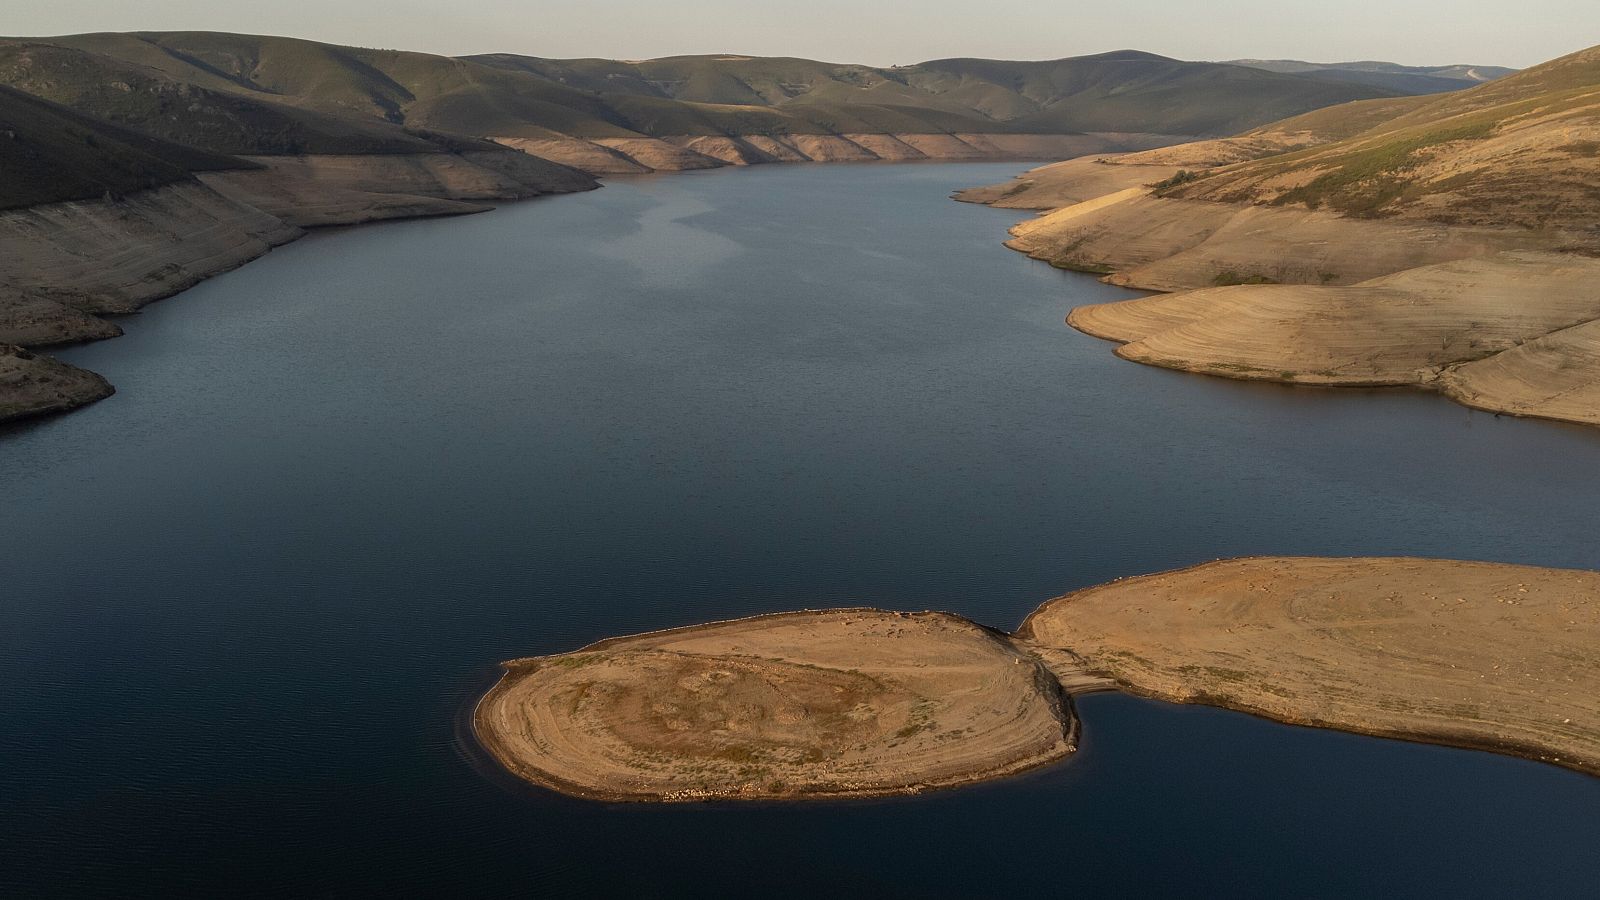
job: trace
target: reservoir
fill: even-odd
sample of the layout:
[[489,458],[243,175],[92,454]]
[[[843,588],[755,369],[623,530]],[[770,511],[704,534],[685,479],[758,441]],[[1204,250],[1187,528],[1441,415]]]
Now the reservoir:
[[463,726],[500,659],[566,651],[605,637],[771,611],[849,605],[948,610],[1008,630],[1048,597],[1113,579],[1241,555],[1418,555],[1600,569],[1600,431],[1479,414],[1423,393],[1322,390],[1224,381],[1138,366],[1062,323],[1072,306],[1134,295],[1003,250],[1004,229],[1021,214],[950,202],[951,190],[1004,180],[1024,166],[988,164],[774,166],[614,181],[599,191],[514,204],[483,215],[320,232],[124,321],[128,336],[59,354],[109,377],[119,394],[71,415],[0,430],[0,831],[6,896],[316,895],[963,896],[1062,894],[1588,896],[1600,894],[1600,779],[1513,758],[1284,726],[1229,712],[1102,694],[1080,699],[1084,750],[1068,762],[1007,781],[915,798],[801,805],[628,806],[582,802],[518,784],[484,763]]

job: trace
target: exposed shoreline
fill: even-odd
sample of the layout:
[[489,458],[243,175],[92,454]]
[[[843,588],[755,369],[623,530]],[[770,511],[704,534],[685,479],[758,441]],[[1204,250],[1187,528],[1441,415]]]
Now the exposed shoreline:
[[[122,335],[114,319],[244,265],[314,229],[356,226],[380,222],[468,215],[492,210],[495,204],[601,188],[596,176],[510,148],[502,152],[249,157],[260,168],[201,173],[195,181],[164,186],[120,199],[78,200],[0,211],[0,287],[16,294],[0,311],[0,423],[30,420],[87,406],[115,392],[102,377],[29,350],[76,345]],[[814,157],[714,158],[663,139],[635,152],[669,147],[681,156],[648,156],[657,166],[634,165],[604,178],[795,162],[1036,162],[1047,152],[1104,152],[1107,148],[1170,143],[1173,135],[991,135],[988,144],[910,140],[874,150],[852,142],[853,152],[819,144]]]
[[[1168,702],[1208,705],[1290,724],[1520,757],[1600,776],[1600,674],[1584,669],[1581,652],[1600,630],[1600,573],[1484,563],[1398,558],[1258,557],[1215,562],[1160,574],[1127,578],[1068,594],[1040,605],[1012,635],[973,625],[1049,671],[1069,723],[1067,745],[1055,752],[906,785],[840,790],[764,790],[735,775],[721,782],[692,766],[695,780],[675,781],[670,762],[687,760],[680,737],[639,731],[637,716],[611,691],[584,680],[568,713],[578,727],[521,732],[519,741],[507,741],[505,707],[525,703],[548,707],[560,698],[542,689],[513,697],[521,682],[547,667],[584,668],[604,654],[663,639],[693,642],[709,636],[715,665],[745,665],[764,631],[803,618],[933,615],[971,627],[967,620],[944,614],[890,614],[860,608],[772,614],[602,641],[570,653],[512,661],[472,711],[473,734],[502,768],[525,781],[581,797],[613,801],[672,802],[718,799],[784,800],[905,794],[1002,778],[1068,757],[1077,746],[1080,725],[1070,703],[1072,695],[1110,689]],[[585,760],[596,751],[608,758],[605,776],[630,786],[624,789],[601,787],[551,771]],[[966,730],[950,746],[983,761],[1006,748],[985,746],[988,733]],[[694,710],[700,696],[655,680],[654,695],[674,709]],[[697,741],[726,741],[724,730],[684,725]],[[995,683],[985,704],[1004,706],[1006,689]],[[723,647],[714,638],[732,627],[742,642]],[[876,638],[851,646],[855,654],[876,652]],[[628,759],[647,759],[642,772],[630,773]],[[621,656],[602,662],[627,668],[631,661]],[[638,758],[634,739],[653,749]],[[833,741],[825,730],[812,738]],[[621,732],[607,721],[627,722]]]
[[1427,100],[1369,101],[1316,111],[1234,137],[1064,162],[1026,172],[1010,182],[965,190],[956,199],[1040,213],[1012,227],[1005,246],[1064,269],[1098,275],[1108,283],[1163,295],[1076,308],[1067,319],[1075,329],[1120,344],[1116,356],[1148,365],[1239,380],[1342,386],[1403,386],[1428,390],[1470,408],[1503,415],[1600,426],[1600,294],[1600,234],[1592,213],[1600,160],[1581,140],[1595,132],[1594,67],[1600,48],[1590,48],[1486,86]]

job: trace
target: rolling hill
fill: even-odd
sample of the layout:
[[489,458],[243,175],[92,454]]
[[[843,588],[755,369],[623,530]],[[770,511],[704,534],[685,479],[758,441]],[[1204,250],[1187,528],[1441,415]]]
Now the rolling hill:
[[168,142],[84,115],[0,84],[0,210],[71,200],[92,199],[194,180],[193,172],[253,168],[251,162]]
[[1165,192],[1165,197],[1329,209],[1352,216],[1421,218],[1450,223],[1504,226],[1594,228],[1600,201],[1600,48],[1591,48],[1466,91],[1445,95],[1354,136],[1323,146],[1222,169]]
[[1295,60],[1272,60],[1240,59],[1228,63],[1279,73],[1311,75],[1320,79],[1343,81],[1370,85],[1409,94],[1428,94],[1459,90],[1513,74],[1516,70],[1504,67],[1467,65],[1425,66],[1407,66],[1383,61],[1356,61],[1321,64]]
[[472,58],[500,68],[525,72],[603,95],[626,95],[701,104],[732,105],[780,110],[790,122],[830,126],[837,131],[905,131],[908,115],[948,131],[1063,133],[1092,131],[1182,134],[1225,134],[1296,113],[1349,100],[1392,95],[1398,91],[1222,64],[1184,62],[1137,51],[1114,52],[1038,63],[954,58],[892,68],[831,64],[802,59],[725,56],[678,57],[627,63],[605,60],[550,60],[502,54]]
[[1217,136],[1335,103],[1394,94],[1383,88],[1223,64],[1183,62],[1131,50],[1041,63],[954,59],[893,68],[832,64],[800,59],[702,56],[634,62],[547,59],[501,54],[456,59],[428,54],[337,46],[296,39],[200,32],[81,35],[9,41],[0,46],[0,79],[122,122],[178,119],[166,127],[228,146],[241,146],[241,135],[256,130],[273,135],[263,146],[325,146],[329,140],[404,142],[403,137],[350,125],[358,120],[477,137],[609,139],[709,135],[1140,132]]

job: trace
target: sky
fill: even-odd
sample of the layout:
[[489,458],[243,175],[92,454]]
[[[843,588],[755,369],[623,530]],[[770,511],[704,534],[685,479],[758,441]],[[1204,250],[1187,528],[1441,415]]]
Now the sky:
[[1131,47],[1185,59],[1292,58],[1323,62],[1376,58],[1416,65],[1464,63],[1524,67],[1600,42],[1600,3],[1595,0],[1281,0],[919,0],[810,0],[800,3],[741,0],[608,0],[602,3],[567,0],[66,0],[3,0],[9,8],[0,27],[15,37],[134,30],[210,30],[285,35],[338,43],[442,53],[512,52],[551,57],[594,56],[633,59],[692,53],[783,55],[876,65],[902,64],[953,56],[1043,60]]

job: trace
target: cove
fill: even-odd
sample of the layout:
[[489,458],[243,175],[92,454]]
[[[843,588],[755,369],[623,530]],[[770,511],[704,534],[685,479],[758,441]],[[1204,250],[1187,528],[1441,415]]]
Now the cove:
[[1003,180],[1021,165],[778,166],[612,182],[599,192],[510,205],[485,215],[320,233],[125,320],[128,337],[62,353],[117,383],[119,395],[75,414],[0,432],[0,490],[12,526],[0,534],[0,762],[7,771],[8,893],[161,894],[179,890],[345,894],[378,892],[723,895],[752,891],[920,896],[1068,890],[1253,895],[1595,893],[1600,883],[1590,852],[1600,827],[1600,780],[1513,759],[1280,726],[1236,714],[1102,695],[1081,699],[1085,750],[1067,764],[1009,781],[923,798],[786,807],[627,808],[583,803],[485,778],[457,726],[499,659],[569,650],[603,637],[777,610],[852,605],[947,610],[1010,629],[1043,598],[1118,577],[1250,554],[1405,554],[1598,569],[1600,434],[1471,412],[1420,394],[1300,389],[1193,377],[1122,362],[1061,322],[1071,306],[1133,295],[1008,253],[998,243],[1017,214],[949,202],[950,190]]

